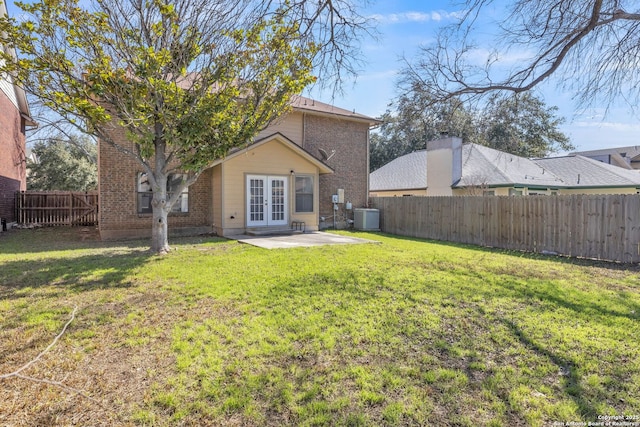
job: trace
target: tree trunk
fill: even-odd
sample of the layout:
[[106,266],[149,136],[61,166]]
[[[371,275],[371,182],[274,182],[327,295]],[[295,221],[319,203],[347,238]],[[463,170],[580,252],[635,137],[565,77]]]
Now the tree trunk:
[[155,170],[153,176],[152,225],[152,238],[151,251],[160,254],[165,254],[170,251],[168,240],[168,214],[171,208],[168,203],[168,193],[167,185],[168,175],[165,171],[167,159],[165,155],[166,146],[166,142],[163,138],[163,128],[161,123],[156,120],[155,127],[155,133],[156,137],[154,142],[155,148]]
[[158,254],[164,254],[170,251],[170,247],[168,243],[168,215],[170,208],[168,201],[167,182],[168,176],[162,172],[154,174],[155,180],[155,184],[153,189],[152,210],[152,236],[151,251]]
[[170,247],[168,243],[168,209],[160,206],[153,206],[152,238],[151,251],[158,254],[164,254],[170,251]]

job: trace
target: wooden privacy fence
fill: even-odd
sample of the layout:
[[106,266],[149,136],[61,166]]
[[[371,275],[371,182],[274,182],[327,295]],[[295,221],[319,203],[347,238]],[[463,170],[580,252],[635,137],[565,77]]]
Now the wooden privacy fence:
[[25,191],[16,194],[17,217],[20,224],[33,224],[51,226],[79,226],[98,225],[98,191],[88,192],[47,192]]
[[392,234],[516,250],[572,256],[621,262],[640,262],[640,195],[562,195],[558,196],[520,196],[400,197],[372,198],[372,207],[380,209],[380,225],[382,230]]

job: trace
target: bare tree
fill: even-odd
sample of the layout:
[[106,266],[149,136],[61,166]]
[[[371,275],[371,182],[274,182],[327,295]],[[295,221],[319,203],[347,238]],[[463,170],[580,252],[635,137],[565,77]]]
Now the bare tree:
[[[479,44],[473,39],[479,36],[480,22],[485,12],[497,3],[493,0],[468,0],[460,21],[454,25],[443,28],[433,45],[422,48],[417,61],[407,61],[406,77],[429,88],[438,100],[460,97],[476,99],[489,92],[502,91],[517,93],[529,91],[554,76],[562,87],[573,92],[578,106],[585,108],[601,102],[610,105],[621,99],[634,106],[640,98],[640,14],[637,2],[626,0],[519,0],[501,3],[502,7],[507,7],[507,13],[492,27],[497,29],[492,51],[485,55],[484,61],[478,60]],[[500,61],[502,56],[515,52],[524,57],[514,69],[504,69]],[[482,21],[483,33],[492,26]]]

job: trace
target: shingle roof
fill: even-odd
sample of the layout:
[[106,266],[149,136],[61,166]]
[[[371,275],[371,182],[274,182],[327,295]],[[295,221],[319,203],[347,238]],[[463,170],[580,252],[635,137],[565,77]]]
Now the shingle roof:
[[[291,97],[290,104],[295,110],[313,112],[311,113],[335,115],[355,120],[365,121],[371,125],[379,124],[382,121],[356,112],[341,108],[309,98],[299,95],[295,95]],[[193,72],[177,79],[178,86],[185,89],[192,86],[198,78],[198,73]],[[217,84],[211,90],[217,90]]]
[[292,97],[291,102],[292,107],[297,110],[342,116],[347,118],[367,121],[371,124],[375,124],[380,123],[380,121],[371,117],[351,111],[302,96],[297,96]]
[[[462,148],[462,178],[453,187],[460,187],[480,185],[492,187],[506,186],[547,187],[554,188],[565,187],[595,187],[640,186],[640,172],[625,169],[597,161],[586,157],[573,155],[561,157],[538,159],[529,159],[475,144],[465,144]],[[370,191],[384,191],[427,188],[427,150],[421,150],[397,158],[370,174]]]
[[370,191],[400,190],[426,188],[427,184],[426,163],[427,159],[426,154],[426,150],[420,150],[400,157],[393,160],[370,174]]
[[454,186],[459,187],[478,185],[498,186],[513,185],[536,186],[556,186],[561,184],[556,176],[547,172],[532,160],[476,144],[464,144],[462,155],[462,179]]
[[576,155],[562,157],[539,159],[533,160],[539,165],[559,177],[562,181],[564,186],[573,187],[592,187],[625,186],[640,186],[640,172],[633,170],[625,169],[585,157]]

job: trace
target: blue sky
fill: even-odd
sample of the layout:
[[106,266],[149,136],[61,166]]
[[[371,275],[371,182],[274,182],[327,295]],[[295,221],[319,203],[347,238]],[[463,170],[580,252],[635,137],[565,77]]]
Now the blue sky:
[[[414,57],[420,45],[431,43],[434,39],[437,29],[452,22],[460,8],[451,6],[449,1],[397,0],[378,0],[372,2],[366,13],[377,18],[380,35],[378,41],[370,40],[363,41],[363,54],[367,62],[357,80],[345,86],[345,95],[332,100],[330,94],[309,94],[327,102],[331,102],[338,106],[376,117],[384,112],[395,93],[394,85],[397,71],[403,67],[400,59],[403,55],[409,58]],[[609,109],[608,114],[604,114],[605,106],[593,108],[585,112],[579,112],[573,102],[571,93],[563,93],[557,86],[557,82],[551,81],[538,89],[537,94],[550,106],[559,106],[558,115],[566,118],[561,130],[570,137],[577,150],[588,150],[624,146],[640,145],[640,124],[637,117],[633,117],[629,108],[623,105]],[[487,21],[491,21],[492,16],[484,16]],[[492,11],[487,11],[487,15],[492,15]],[[512,60],[518,58],[516,53]]]

